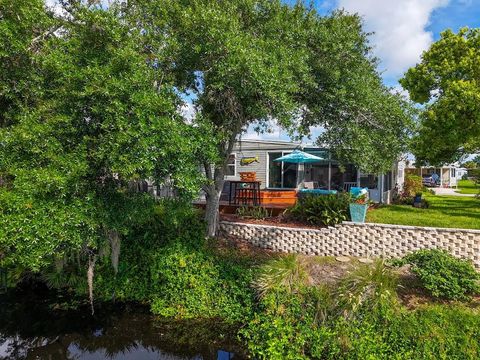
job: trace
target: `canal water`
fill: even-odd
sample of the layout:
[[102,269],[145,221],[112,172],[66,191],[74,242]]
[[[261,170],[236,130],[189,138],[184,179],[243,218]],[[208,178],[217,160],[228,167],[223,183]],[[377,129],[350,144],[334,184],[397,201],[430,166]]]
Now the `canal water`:
[[194,321],[182,322],[161,320],[151,315],[146,307],[135,304],[105,304],[96,306],[96,314],[92,316],[87,305],[83,305],[78,308],[72,305],[71,300],[48,296],[39,296],[35,292],[22,290],[0,295],[0,359],[83,359],[87,360],[106,359],[133,359],[137,360],[158,359],[176,360],[181,359],[213,359],[217,360],[242,359],[242,350],[235,341],[235,330],[215,321],[208,323]]

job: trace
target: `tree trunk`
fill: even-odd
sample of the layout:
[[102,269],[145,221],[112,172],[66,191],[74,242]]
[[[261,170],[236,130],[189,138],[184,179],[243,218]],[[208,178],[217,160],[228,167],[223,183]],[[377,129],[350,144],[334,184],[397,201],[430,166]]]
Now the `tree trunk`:
[[242,122],[239,122],[237,128],[233,129],[229,137],[228,141],[219,144],[218,148],[218,152],[222,161],[215,165],[212,173],[212,164],[204,163],[204,167],[206,176],[209,181],[208,185],[204,187],[206,194],[206,212],[205,217],[207,224],[207,236],[211,237],[215,237],[217,232],[219,220],[219,204],[221,195],[225,181],[225,176],[229,157],[233,149],[237,136],[240,132]]
[[224,176],[225,172],[223,167],[216,167],[214,171],[213,177],[213,181],[205,188],[206,194],[206,206],[205,219],[207,223],[207,236],[211,237],[215,237],[217,232],[219,220],[219,207],[220,197],[223,189],[224,183]]

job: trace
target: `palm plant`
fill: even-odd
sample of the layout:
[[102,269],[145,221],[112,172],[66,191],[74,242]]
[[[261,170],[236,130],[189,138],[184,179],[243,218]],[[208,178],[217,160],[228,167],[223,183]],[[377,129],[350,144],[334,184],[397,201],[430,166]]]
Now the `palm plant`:
[[307,269],[306,262],[303,258],[295,254],[289,254],[270,261],[261,267],[259,275],[253,284],[259,297],[262,298],[271,291],[277,289],[283,289],[290,293],[297,292],[301,287],[309,284],[310,280]]
[[346,276],[338,290],[338,304],[339,311],[343,313],[346,318],[351,318],[360,312],[366,313],[371,310],[383,308],[383,305],[388,305],[395,301],[396,297],[396,290],[398,286],[398,276],[387,267],[384,260],[378,259],[372,265],[362,264]]

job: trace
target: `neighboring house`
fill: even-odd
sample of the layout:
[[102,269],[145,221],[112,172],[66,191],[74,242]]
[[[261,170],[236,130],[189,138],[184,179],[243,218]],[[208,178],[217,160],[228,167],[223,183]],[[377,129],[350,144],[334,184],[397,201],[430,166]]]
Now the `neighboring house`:
[[[229,186],[228,181],[240,180],[240,172],[255,172],[257,180],[261,182],[261,189],[265,192],[269,191],[279,193],[283,191],[291,191],[300,187],[303,182],[315,182],[319,188],[327,190],[346,190],[353,186],[369,187],[370,199],[376,202],[390,203],[391,193],[396,184],[403,185],[404,169],[396,164],[391,171],[385,174],[363,174],[352,165],[340,166],[327,149],[310,145],[304,145],[297,143],[281,141],[255,140],[241,140],[235,146],[229,160],[224,193],[228,193]],[[324,158],[321,162],[309,164],[295,164],[276,162],[274,160],[296,149]]]
[[458,183],[462,178],[468,172],[466,168],[460,167],[457,163],[445,165],[438,167],[429,166],[423,167],[416,167],[412,164],[408,163],[405,170],[407,174],[417,175],[423,178],[425,176],[435,174],[439,175],[440,181],[440,187],[456,187]]

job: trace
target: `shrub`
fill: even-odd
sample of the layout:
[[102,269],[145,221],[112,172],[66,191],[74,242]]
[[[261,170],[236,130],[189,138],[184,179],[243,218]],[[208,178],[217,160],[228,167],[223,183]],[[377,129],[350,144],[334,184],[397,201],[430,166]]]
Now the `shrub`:
[[277,289],[283,289],[289,293],[294,293],[301,287],[307,285],[309,276],[306,267],[305,261],[295,254],[289,254],[272,260],[261,267],[257,278],[254,282],[254,287],[260,297],[264,297],[267,293]]
[[333,301],[332,293],[320,291],[316,288],[308,287],[296,294],[289,294],[278,290],[268,294],[261,302],[258,309],[247,325],[240,330],[240,336],[246,343],[251,356],[258,359],[392,359],[478,359],[480,355],[480,315],[477,311],[459,305],[451,306],[440,305],[434,306],[424,306],[415,310],[408,310],[397,303],[387,302],[380,312],[377,308],[362,312],[361,316],[348,318],[332,312],[325,322],[318,315],[319,304],[327,304]]
[[154,254],[150,268],[152,289],[151,298],[151,307],[153,313],[166,317],[207,319],[218,318],[230,322],[239,321],[249,314],[253,297],[253,293],[249,285],[252,279],[252,272],[244,267],[230,263],[226,263],[205,250],[196,249],[180,241],[176,241],[164,247]]
[[114,275],[109,258],[99,258],[95,273],[95,297],[100,300],[109,300],[113,297],[118,300],[127,301],[137,301],[149,304],[153,313],[166,317],[203,319],[210,318],[220,319],[230,323],[239,321],[250,314],[254,297],[254,292],[250,285],[253,278],[253,271],[238,260],[218,256],[206,242],[204,224],[198,213],[190,204],[178,203],[174,201],[163,201],[155,208],[155,216],[123,239],[119,261],[118,273]]
[[478,293],[480,289],[479,284],[480,276],[470,261],[456,258],[443,250],[435,249],[431,250],[420,250],[412,253],[403,258],[403,262],[412,265],[412,272],[417,275],[423,286],[435,297],[456,300],[467,300],[470,295]]
[[421,193],[423,189],[422,179],[420,176],[408,174],[405,177],[405,178],[402,197],[412,197],[416,195],[414,194]]
[[328,353],[327,349],[336,334],[330,329],[317,321],[317,304],[323,304],[329,301],[324,298],[328,293],[318,291],[312,287],[304,287],[297,294],[292,294],[280,289],[275,290],[267,294],[261,301],[258,309],[245,327],[240,330],[241,339],[245,342],[252,357],[258,359],[316,359],[321,358],[321,354]]
[[340,310],[346,317],[351,318],[355,316],[357,312],[361,312],[381,311],[383,306],[389,306],[395,302],[398,283],[398,276],[391,271],[385,264],[383,260],[376,260],[373,265],[363,264],[356,268],[344,278],[338,290],[338,306]]
[[239,216],[243,218],[251,218],[259,220],[262,220],[268,218],[272,216],[272,212],[265,208],[260,206],[255,206],[251,207],[247,206],[242,206],[238,208],[237,207],[236,214]]
[[348,208],[350,201],[350,195],[347,193],[337,193],[339,194],[321,195],[308,195],[299,199],[296,205],[288,210],[287,215],[294,219],[316,225],[326,225],[328,226],[338,224],[343,221],[348,220],[349,216]]
[[392,201],[393,204],[400,205],[413,205],[413,197],[407,196],[406,196],[403,194],[396,196]]
[[351,320],[341,319],[335,323],[336,342],[330,346],[328,355],[323,358],[336,359],[454,359],[460,360],[467,359],[478,359],[480,355],[480,317],[477,311],[458,306],[444,306],[425,306],[416,310],[408,310],[404,308],[392,308],[392,311],[386,314],[368,314],[363,318]]

